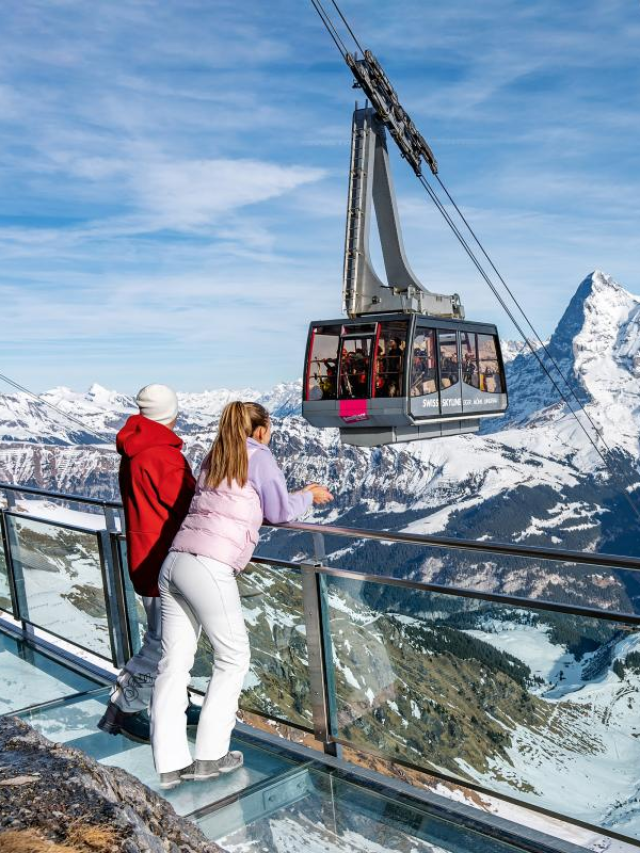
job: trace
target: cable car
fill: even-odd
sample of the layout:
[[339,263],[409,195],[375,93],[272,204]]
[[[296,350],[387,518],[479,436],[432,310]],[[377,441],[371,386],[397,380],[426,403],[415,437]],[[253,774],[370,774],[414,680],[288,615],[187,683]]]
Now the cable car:
[[[478,431],[481,418],[504,414],[509,403],[498,331],[494,325],[466,320],[459,296],[432,293],[418,281],[405,256],[386,143],[385,125],[376,110],[355,108],[353,123],[343,280],[343,309],[348,318],[311,322],[306,351],[302,411],[303,417],[315,427],[339,427],[343,443],[368,447],[408,441],[458,435]],[[376,275],[369,253],[369,233],[374,209],[387,279],[386,284]],[[399,133],[409,127],[405,120]]]
[[507,409],[507,394],[504,369],[496,327],[490,324],[435,319],[431,316],[384,314],[358,318],[313,322],[309,328],[303,390],[303,416],[315,427],[339,427],[344,443],[367,446],[477,432],[482,417],[501,414]]

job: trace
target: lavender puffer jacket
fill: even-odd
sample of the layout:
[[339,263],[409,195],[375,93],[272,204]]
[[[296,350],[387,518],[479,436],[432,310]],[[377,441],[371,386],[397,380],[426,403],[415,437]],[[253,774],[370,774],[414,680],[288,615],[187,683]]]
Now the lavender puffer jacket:
[[249,460],[249,480],[243,488],[235,480],[229,485],[226,479],[215,489],[205,487],[206,470],[201,469],[189,511],[174,539],[170,550],[190,553],[211,558],[232,566],[236,572],[242,571],[250,560],[256,547],[263,518],[273,523],[280,523],[300,517],[312,504],[312,495],[308,492],[288,493],[284,477],[268,447],[248,438],[247,445]]

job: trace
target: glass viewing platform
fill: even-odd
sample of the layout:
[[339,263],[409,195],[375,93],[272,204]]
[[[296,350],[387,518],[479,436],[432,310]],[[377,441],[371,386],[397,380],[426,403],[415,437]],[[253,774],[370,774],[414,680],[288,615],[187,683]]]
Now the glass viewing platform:
[[[627,558],[301,524],[265,530],[258,555],[239,582],[253,653],[233,745],[245,754],[242,770],[206,783],[187,783],[161,794],[224,850],[240,853],[296,853],[300,851],[459,853],[571,853],[583,848],[620,851],[640,846],[640,666],[639,561]],[[118,504],[0,485],[0,714],[17,714],[53,741],[77,747],[104,764],[124,768],[160,794],[149,746],[97,730],[116,671],[140,645],[142,611],[129,584]],[[211,652],[202,638],[192,688],[202,690],[210,671]],[[505,594],[510,576],[528,579],[528,598]],[[497,593],[486,583],[488,568],[503,580]]]

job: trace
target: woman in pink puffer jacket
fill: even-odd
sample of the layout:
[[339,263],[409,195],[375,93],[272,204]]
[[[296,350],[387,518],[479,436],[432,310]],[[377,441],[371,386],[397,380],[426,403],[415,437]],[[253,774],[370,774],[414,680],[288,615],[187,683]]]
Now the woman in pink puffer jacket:
[[[284,478],[268,447],[271,435],[270,415],[260,404],[235,402],[226,406],[221,417],[218,435],[202,466],[190,509],[161,568],[159,583],[162,611],[162,654],[151,707],[151,740],[161,788],[173,788],[185,779],[206,780],[242,767],[242,753],[228,750],[242,685],[250,664],[250,650],[236,578],[253,556],[263,519],[276,524],[297,519],[313,504],[324,504],[333,498],[326,489],[316,484],[308,485],[300,492],[289,494]],[[215,663],[196,732],[195,763],[191,758],[186,729],[187,688],[202,627],[214,650]]]

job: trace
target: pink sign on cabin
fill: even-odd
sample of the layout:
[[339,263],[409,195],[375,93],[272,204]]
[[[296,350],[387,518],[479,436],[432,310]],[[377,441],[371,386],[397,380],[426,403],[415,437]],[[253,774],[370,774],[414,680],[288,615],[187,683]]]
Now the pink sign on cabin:
[[368,402],[365,398],[361,400],[343,400],[339,401],[339,415],[345,422],[350,423],[368,419]]

